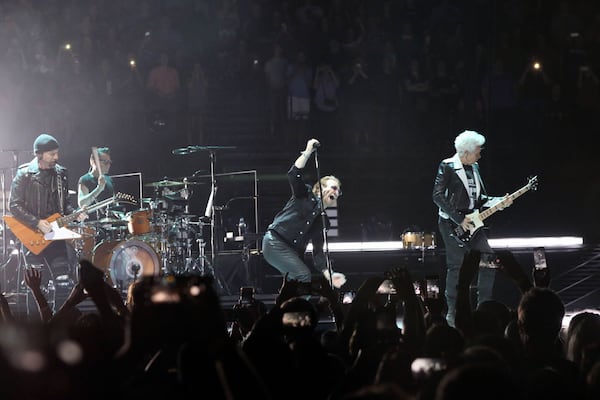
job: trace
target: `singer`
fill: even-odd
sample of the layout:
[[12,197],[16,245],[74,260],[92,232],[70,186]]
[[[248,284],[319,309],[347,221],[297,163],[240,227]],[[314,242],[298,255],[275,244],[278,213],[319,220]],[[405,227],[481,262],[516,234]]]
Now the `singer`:
[[[337,201],[341,193],[341,181],[333,175],[324,176],[311,187],[303,181],[303,172],[306,164],[313,153],[320,144],[317,139],[310,139],[301,153],[287,173],[292,195],[284,207],[275,217],[264,236],[262,249],[265,260],[284,275],[288,273],[288,279],[310,284],[312,276],[311,270],[304,261],[304,256],[308,243],[312,241],[313,249],[312,254],[314,266],[329,279],[325,255],[323,249],[323,219],[321,215],[321,200],[324,208],[337,206]],[[333,273],[332,285],[338,289],[347,281],[342,273]],[[329,225],[329,220],[325,217],[326,224]],[[319,193],[322,187],[323,196]]]

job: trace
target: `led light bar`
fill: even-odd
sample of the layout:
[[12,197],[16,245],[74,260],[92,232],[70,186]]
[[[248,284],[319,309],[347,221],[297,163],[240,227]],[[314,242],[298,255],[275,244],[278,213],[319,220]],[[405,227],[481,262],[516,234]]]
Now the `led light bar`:
[[[583,246],[583,237],[564,236],[562,237],[545,237],[489,239],[489,243],[492,248],[505,248],[512,249],[538,247],[553,248],[565,248]],[[405,249],[402,241],[375,241],[371,242],[329,242],[329,252],[365,252],[392,251]],[[312,243],[307,246],[307,252],[312,251]]]

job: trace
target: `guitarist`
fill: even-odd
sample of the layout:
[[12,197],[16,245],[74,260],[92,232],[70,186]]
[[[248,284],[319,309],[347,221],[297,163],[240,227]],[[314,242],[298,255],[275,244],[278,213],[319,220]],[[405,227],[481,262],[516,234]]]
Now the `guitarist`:
[[[481,153],[485,140],[484,136],[474,131],[466,130],[457,136],[454,142],[456,153],[453,157],[443,160],[438,168],[433,189],[433,201],[439,208],[439,214],[438,227],[445,245],[446,263],[447,268],[445,293],[447,305],[447,322],[454,327],[455,305],[459,272],[464,256],[469,249],[479,250],[482,254],[482,262],[489,264],[492,251],[485,232],[481,229],[466,243],[461,242],[455,235],[455,227],[460,226],[467,231],[472,221],[466,215],[477,209],[484,207],[491,207],[504,200],[503,208],[513,203],[510,198],[487,196],[477,162],[481,157]],[[495,278],[495,270],[488,268],[484,268],[479,270],[478,279],[478,304],[492,298],[493,287]]]
[[[67,169],[58,164],[59,156],[59,143],[54,137],[43,132],[35,140],[33,146],[35,157],[32,161],[19,167],[11,185],[10,200],[10,210],[13,216],[24,224],[45,234],[52,230],[51,223],[45,219],[56,213],[64,215],[72,213],[75,209],[68,203],[68,180]],[[44,265],[52,271],[55,281],[70,279],[71,265],[69,254],[65,240],[55,240],[37,256],[29,252],[25,253],[26,265]],[[83,213],[77,217],[81,221],[87,218],[87,214]]]

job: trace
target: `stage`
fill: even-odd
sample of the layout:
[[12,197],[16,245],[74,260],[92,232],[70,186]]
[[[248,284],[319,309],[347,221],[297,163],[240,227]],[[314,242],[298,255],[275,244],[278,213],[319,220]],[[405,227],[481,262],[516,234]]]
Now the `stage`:
[[[529,238],[506,238],[490,239],[490,243],[494,249],[509,249],[530,276],[534,264],[533,249],[537,247],[545,247],[547,262],[552,278],[550,287],[558,293],[568,311],[573,311],[600,306],[600,245],[593,243],[585,243],[581,237],[533,237]],[[348,280],[341,290],[346,291],[357,290],[366,277],[381,276],[386,272],[398,267],[407,267],[414,280],[422,280],[430,276],[439,276],[443,292],[445,269],[445,253],[443,248],[437,246],[433,248],[403,248],[401,242],[335,242],[330,244],[331,249],[330,256],[333,270],[344,273]],[[251,252],[247,261],[239,251],[219,255],[216,272],[229,289],[229,293],[222,293],[221,297],[224,305],[229,306],[237,302],[240,286],[255,286],[258,299],[272,305],[282,282],[281,274],[267,263],[259,252]],[[514,308],[518,303],[520,294],[513,282],[504,273],[498,272],[494,289],[495,298]],[[311,257],[307,252],[306,259],[310,261]]]
[[[493,249],[510,249],[529,276],[534,266],[533,249],[541,246],[545,248],[547,263],[552,275],[551,288],[557,292],[563,301],[568,312],[591,308],[597,308],[600,304],[600,244],[586,243],[579,237],[533,237],[512,239],[489,239]],[[445,255],[443,247],[434,245],[406,247],[406,243],[393,241],[381,242],[347,242],[335,241],[329,243],[331,263],[334,271],[345,273],[347,282],[340,291],[356,291],[366,278],[383,275],[394,268],[406,267],[415,281],[423,280],[427,277],[440,277],[440,294],[444,291]],[[214,271],[219,283],[219,292],[223,308],[230,309],[238,300],[240,288],[250,286],[255,288],[256,298],[269,306],[273,305],[282,281],[281,274],[267,263],[258,249],[220,251],[214,260]],[[32,312],[32,297],[21,284],[19,291],[6,290],[15,285],[15,269],[19,266],[14,262],[7,262],[2,270],[3,288],[15,313]],[[520,294],[511,280],[501,272],[497,274],[494,290],[494,297],[512,308],[517,306]],[[57,288],[53,304],[56,309],[61,305],[70,288]],[[79,308],[83,311],[93,311],[96,307],[87,299]],[[311,260],[310,247],[305,259]],[[210,252],[206,258],[212,259]]]

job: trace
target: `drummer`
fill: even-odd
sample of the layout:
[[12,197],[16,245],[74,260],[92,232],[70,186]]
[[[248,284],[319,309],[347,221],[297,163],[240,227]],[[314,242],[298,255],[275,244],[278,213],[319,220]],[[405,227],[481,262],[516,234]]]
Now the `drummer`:
[[78,185],[78,203],[79,207],[88,206],[114,196],[114,188],[112,180],[108,175],[112,162],[109,147],[101,147],[97,149],[97,157],[99,165],[96,165],[95,156],[93,152],[90,156],[90,167],[88,172],[79,178]]

